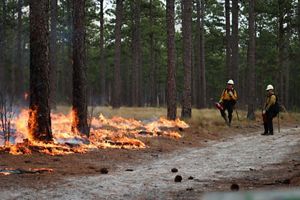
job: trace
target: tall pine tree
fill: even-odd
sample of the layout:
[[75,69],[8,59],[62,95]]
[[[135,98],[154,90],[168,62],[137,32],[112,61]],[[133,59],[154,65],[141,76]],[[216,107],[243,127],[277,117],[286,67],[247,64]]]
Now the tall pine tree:
[[174,3],[175,4],[174,0],[167,0],[166,5],[166,10],[167,32],[167,45],[168,57],[168,61],[167,88],[167,118],[171,120],[175,120],[176,118],[176,112],[177,108],[176,103],[176,91],[175,70],[175,7]]
[[192,84],[191,80],[192,58],[192,31],[191,27],[192,23],[192,0],[183,0],[182,3],[182,17],[183,15],[182,23],[183,45],[183,55],[184,77],[184,84],[182,104],[182,108],[181,117],[184,118],[191,118],[192,112],[192,105],[191,88]]
[[30,108],[28,124],[30,136],[29,137],[30,139],[42,141],[51,141],[53,137],[51,130],[51,120],[50,115],[49,96],[50,92],[49,81],[49,50],[48,46],[49,40],[49,22],[48,24],[49,18],[48,14],[49,8],[49,0],[41,0],[39,1],[30,1],[29,6],[30,4],[30,97],[29,110]]
[[73,24],[74,28],[73,33],[73,105],[73,113],[72,132],[78,132],[82,134],[89,135],[89,130],[87,122],[87,86],[86,63],[85,30],[85,0],[77,0],[73,2]]

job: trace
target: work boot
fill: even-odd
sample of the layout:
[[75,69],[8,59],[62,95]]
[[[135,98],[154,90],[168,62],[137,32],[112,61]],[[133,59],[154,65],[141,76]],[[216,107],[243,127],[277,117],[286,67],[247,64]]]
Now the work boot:
[[274,131],[270,131],[267,135],[274,135],[273,132]]
[[268,133],[268,127],[267,123],[264,123],[264,133],[260,135],[267,135]]
[[229,126],[230,128],[231,125],[232,124],[228,121],[226,121],[227,126]]
[[233,117],[229,117],[228,126],[230,127],[231,126],[232,118]]
[[223,117],[225,121],[226,125],[230,126],[230,122],[228,120],[226,116],[223,116]]
[[269,135],[267,134],[269,133],[265,132],[260,135]]

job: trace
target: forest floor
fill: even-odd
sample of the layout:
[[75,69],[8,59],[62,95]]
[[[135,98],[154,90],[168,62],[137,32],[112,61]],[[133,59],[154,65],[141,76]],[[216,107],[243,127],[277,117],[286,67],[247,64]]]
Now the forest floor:
[[[242,191],[290,188],[300,187],[300,126],[298,114],[281,114],[281,132],[277,131],[277,120],[274,119],[275,131],[274,136],[261,136],[262,130],[262,123],[258,113],[256,121],[250,122],[245,119],[245,113],[240,112],[241,122],[235,118],[231,127],[225,126],[218,112],[207,110],[195,112],[193,119],[188,122],[191,127],[181,132],[183,137],[179,140],[162,137],[142,138],[143,143],[147,144],[148,148],[135,150],[125,149],[102,149],[82,154],[75,154],[60,156],[51,156],[38,153],[15,156],[4,153],[0,154],[0,168],[19,168],[23,169],[36,168],[51,168],[54,172],[15,174],[0,177],[0,199],[7,199],[203,199],[203,194],[216,191],[230,191],[232,184],[237,184]],[[175,182],[174,179],[179,174],[182,178],[182,182]],[[208,113],[205,119],[201,112]],[[170,172],[175,167],[179,172]],[[108,174],[103,174],[105,168]],[[128,110],[123,110],[124,115]]]

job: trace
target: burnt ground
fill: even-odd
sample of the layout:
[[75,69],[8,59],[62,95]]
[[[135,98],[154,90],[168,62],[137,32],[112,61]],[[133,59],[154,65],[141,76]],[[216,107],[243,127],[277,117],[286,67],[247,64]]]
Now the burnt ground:
[[[260,136],[262,126],[258,123],[242,123],[229,128],[219,124],[218,131],[214,129],[210,130],[194,126],[182,132],[183,137],[178,140],[162,137],[146,138],[142,139],[150,148],[136,150],[122,149],[102,149],[83,154],[75,154],[60,156],[50,156],[38,153],[31,155],[25,155],[15,156],[4,153],[0,154],[0,168],[20,168],[24,169],[35,168],[51,168],[54,172],[16,174],[5,176],[0,176],[0,199],[143,199],[201,199],[201,195],[205,192],[214,191],[229,191],[233,183],[237,184],[240,190],[258,190],[298,187],[300,183],[300,130],[296,123],[285,123],[281,128],[281,133],[275,132],[275,136]],[[174,179],[177,174],[183,177],[181,182],[175,184]],[[171,172],[172,167],[178,169],[176,173]]]

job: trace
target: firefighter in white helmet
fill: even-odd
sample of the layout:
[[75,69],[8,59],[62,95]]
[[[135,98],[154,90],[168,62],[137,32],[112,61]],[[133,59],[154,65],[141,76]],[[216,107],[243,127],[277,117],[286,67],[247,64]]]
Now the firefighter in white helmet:
[[263,109],[262,113],[264,124],[264,133],[261,135],[273,135],[273,118],[278,114],[279,110],[278,99],[276,95],[274,93],[274,89],[273,85],[269,84],[266,89],[267,93],[266,101]]
[[[231,78],[230,80],[228,80],[226,88],[222,91],[221,97],[219,101],[219,103],[220,107],[218,107],[220,110],[221,114],[228,126],[230,126],[231,125],[232,117],[233,110],[238,98],[236,90],[233,88],[234,82]],[[225,112],[227,110],[228,114],[228,118]]]

